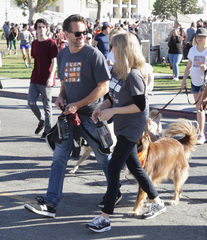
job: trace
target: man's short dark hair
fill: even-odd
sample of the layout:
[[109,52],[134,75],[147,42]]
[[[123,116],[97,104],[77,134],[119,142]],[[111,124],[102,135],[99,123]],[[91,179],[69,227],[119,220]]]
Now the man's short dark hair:
[[75,14],[71,15],[67,18],[64,20],[63,25],[63,30],[69,32],[72,30],[71,27],[71,22],[82,22],[82,23],[86,24],[85,18],[82,16],[78,14]]
[[42,18],[38,19],[37,19],[34,26],[35,30],[37,30],[37,27],[38,23],[43,23],[47,28],[48,26],[48,24],[46,20]]
[[104,24],[102,27],[102,31],[107,29],[109,26],[109,24]]

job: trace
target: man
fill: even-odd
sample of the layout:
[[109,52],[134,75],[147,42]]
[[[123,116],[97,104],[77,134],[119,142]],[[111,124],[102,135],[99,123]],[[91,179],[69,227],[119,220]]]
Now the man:
[[[58,109],[64,106],[65,101],[66,103],[66,107],[64,113],[66,115],[78,113],[81,123],[79,130],[80,133],[91,147],[96,156],[97,160],[105,174],[107,180],[108,176],[108,163],[110,159],[110,154],[103,154],[99,149],[98,136],[95,130],[96,127],[91,118],[92,111],[99,105],[100,100],[108,91],[108,80],[110,76],[106,61],[101,53],[95,48],[85,44],[85,35],[87,34],[85,20],[82,16],[76,14],[69,16],[64,22],[63,27],[70,46],[61,50],[57,56],[58,66],[58,75],[62,82],[59,96],[55,103]],[[64,176],[68,160],[70,156],[73,147],[74,125],[70,121],[69,126],[69,138],[60,143],[56,143],[53,158],[46,197],[39,200],[38,203],[33,205],[25,204],[26,209],[40,215],[55,217],[57,207],[62,194]]]
[[91,33],[87,33],[86,36],[86,38],[85,43],[91,46],[92,46],[92,44],[93,38]]
[[3,26],[4,34],[6,39],[7,47],[8,52],[9,50],[9,32],[11,28],[9,20],[8,22],[5,22]]
[[184,58],[187,59],[187,56],[189,51],[192,46],[192,42],[195,34],[196,32],[196,23],[194,22],[192,22],[190,28],[187,29],[186,36],[186,46],[184,52]]
[[[35,24],[35,28],[37,35],[37,40],[32,42],[32,49],[31,54],[34,59],[34,68],[31,76],[31,80],[29,89],[28,104],[32,111],[39,121],[38,126],[35,131],[35,134],[39,134],[44,128],[44,131],[40,139],[41,140],[45,140],[47,133],[50,131],[52,123],[52,88],[55,84],[56,72],[56,68],[57,62],[56,58],[58,51],[57,45],[55,41],[47,37],[46,32],[47,34],[47,30],[48,24],[44,19],[38,19]],[[36,104],[38,99],[39,95],[41,95],[45,114],[42,113]]]
[[102,52],[105,57],[106,58],[110,50],[109,43],[109,35],[110,29],[108,24],[104,24],[102,27],[102,32],[96,35],[94,39],[94,45],[97,46],[98,49]]

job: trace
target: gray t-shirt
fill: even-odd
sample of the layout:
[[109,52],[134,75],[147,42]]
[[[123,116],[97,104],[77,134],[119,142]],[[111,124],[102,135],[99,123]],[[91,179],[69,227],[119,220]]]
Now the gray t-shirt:
[[[132,69],[126,80],[119,80],[116,74],[112,74],[112,78],[110,81],[110,95],[113,99],[113,107],[119,107],[126,106],[130,105],[134,103],[133,96],[141,95],[145,95],[145,83],[143,77],[138,69]],[[128,114],[117,114],[113,116],[114,124],[114,130],[116,136],[121,135],[126,137],[129,141],[133,142],[137,142],[141,137],[145,127],[146,121],[145,115],[144,111],[136,113]]]
[[29,31],[22,31],[21,33],[21,37],[20,35],[21,39],[23,39],[25,40],[21,40],[20,45],[25,45],[29,44],[30,40],[30,38]]
[[[110,73],[108,69],[107,63],[102,53],[97,49],[86,44],[79,52],[75,53],[70,53],[69,48],[67,47],[63,49],[59,52],[57,56],[58,68],[58,77],[62,80],[64,80],[66,92],[66,100],[67,104],[81,100],[87,96],[97,87],[97,83],[110,79]],[[94,108],[96,107],[96,104],[100,102],[100,100],[88,105]],[[82,108],[88,108],[86,106]]]

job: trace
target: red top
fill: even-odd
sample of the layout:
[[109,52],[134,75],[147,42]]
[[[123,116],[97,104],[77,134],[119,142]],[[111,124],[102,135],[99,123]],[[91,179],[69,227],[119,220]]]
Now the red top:
[[[58,52],[58,50],[57,45],[55,41],[49,38],[48,39],[44,41],[40,41],[36,40],[32,42],[32,45],[31,54],[34,59],[34,68],[32,72],[31,79],[31,83],[39,84],[42,85],[46,85],[47,80],[49,77],[51,71],[51,67],[52,59],[56,57]],[[56,74],[54,74],[53,84],[55,87],[55,82]]]

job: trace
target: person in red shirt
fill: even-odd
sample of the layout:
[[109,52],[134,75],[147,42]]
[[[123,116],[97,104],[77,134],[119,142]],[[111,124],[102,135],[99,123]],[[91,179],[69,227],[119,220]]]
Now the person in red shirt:
[[[56,68],[57,62],[56,58],[58,51],[57,45],[55,41],[47,37],[46,33],[48,24],[45,19],[38,19],[35,24],[35,28],[37,35],[37,39],[32,42],[32,47],[31,54],[34,59],[34,68],[32,72],[29,90],[28,100],[28,104],[32,111],[39,121],[39,123],[35,131],[35,134],[39,134],[44,128],[44,131],[40,139],[45,140],[48,132],[50,131],[52,123],[52,88],[55,84],[56,72]],[[37,101],[40,94],[41,95],[43,104],[44,115],[37,105]]]
[[58,46],[59,51],[63,49],[64,48],[65,48],[67,42],[68,42],[64,32],[62,30],[62,26],[58,25],[57,28],[56,32],[54,36],[54,41],[55,39]]

